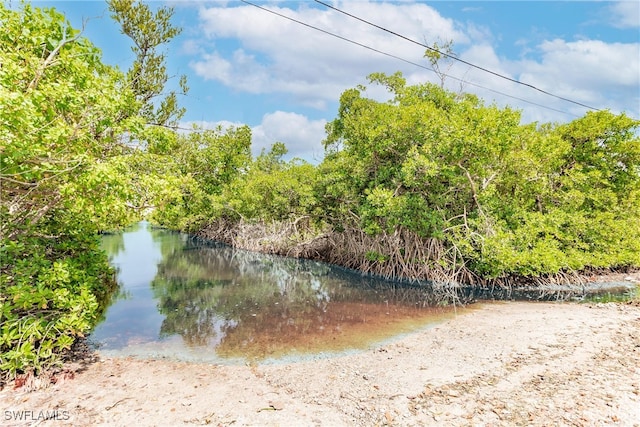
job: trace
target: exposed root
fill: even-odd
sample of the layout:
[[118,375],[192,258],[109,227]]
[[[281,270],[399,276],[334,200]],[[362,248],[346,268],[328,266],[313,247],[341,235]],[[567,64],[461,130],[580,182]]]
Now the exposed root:
[[565,299],[588,294],[587,281],[597,271],[587,270],[583,272],[566,271],[534,277],[527,277],[512,275],[489,279],[481,278],[468,268],[458,247],[441,239],[421,237],[407,230],[399,229],[391,234],[369,235],[357,227],[348,228],[340,232],[316,227],[306,215],[295,219],[271,223],[218,220],[196,234],[201,237],[222,242],[237,248],[264,253],[317,260],[355,270],[361,273],[409,283],[430,286],[439,299],[451,302],[466,302],[476,299],[496,298],[501,299],[524,298],[546,300]]

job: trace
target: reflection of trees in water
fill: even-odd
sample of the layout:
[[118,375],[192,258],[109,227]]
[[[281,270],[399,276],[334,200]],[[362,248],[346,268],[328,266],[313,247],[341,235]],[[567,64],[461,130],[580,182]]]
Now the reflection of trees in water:
[[176,252],[182,251],[188,240],[187,235],[181,233],[160,228],[157,228],[147,224],[146,227],[151,236],[154,243],[159,250],[163,260],[164,259]]
[[260,345],[262,351],[267,347],[283,340],[293,342],[301,336],[336,329],[336,325],[364,321],[375,310],[389,316],[388,309],[399,311],[393,306],[402,306],[402,312],[423,306],[428,297],[424,289],[399,285],[361,276],[318,262],[272,256],[239,250],[224,245],[206,244],[195,239],[187,239],[181,249],[168,251],[158,267],[158,272],[151,285],[160,311],[165,317],[161,329],[162,335],[180,334],[189,346],[215,345],[219,353],[233,353],[243,349],[250,353],[252,344]]
[[110,258],[110,260],[114,258],[125,250],[124,237],[123,233],[115,233],[111,234],[105,234],[101,236],[100,243],[102,250],[104,250]]
[[320,266],[310,269],[303,269],[286,259],[274,259],[222,246],[199,246],[189,241],[182,251],[173,252],[160,263],[157,276],[152,283],[153,292],[158,301],[160,312],[166,316],[160,331],[165,335],[180,334],[189,345],[204,345],[219,341],[233,330],[249,325],[258,319],[281,319],[285,322],[294,317],[303,317],[314,311],[324,311],[330,295],[313,273],[325,274]]
[[154,293],[159,302],[159,311],[166,316],[161,326],[160,335],[167,336],[179,333],[188,345],[199,346],[210,345],[224,336],[228,327],[234,327],[237,323],[230,317],[224,315],[225,299],[222,290],[224,283],[220,281],[209,281],[189,279],[169,279],[159,276],[152,283]]
[[[105,320],[107,309],[117,301],[122,299],[126,299],[130,296],[127,291],[117,283],[116,277],[119,272],[119,267],[112,267],[115,273],[113,277],[113,287],[109,292],[105,293],[103,298],[98,301],[99,309],[95,324],[98,324]],[[120,232],[116,233],[106,233],[101,236],[100,241],[100,247],[108,256],[111,261],[116,257],[125,251],[124,233]],[[137,230],[139,226],[137,223],[134,227]]]

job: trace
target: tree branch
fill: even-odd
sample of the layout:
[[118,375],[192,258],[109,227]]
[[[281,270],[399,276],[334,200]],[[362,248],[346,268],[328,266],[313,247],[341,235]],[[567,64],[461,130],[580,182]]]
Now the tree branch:
[[44,61],[41,67],[37,70],[35,75],[33,79],[28,86],[28,90],[34,90],[37,86],[44,73],[49,66],[51,66],[54,61],[63,47],[78,40],[81,36],[84,30],[84,23],[83,25],[83,29],[74,37],[70,39],[65,38],[52,50]]

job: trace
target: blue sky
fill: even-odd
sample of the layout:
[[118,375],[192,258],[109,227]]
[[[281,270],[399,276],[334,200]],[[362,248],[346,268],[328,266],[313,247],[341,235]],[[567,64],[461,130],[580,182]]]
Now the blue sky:
[[[193,2],[182,1],[160,2],[149,2],[152,8],[164,5],[175,6],[174,24],[183,27],[182,34],[166,47],[169,74],[187,74],[191,91],[181,102],[187,109],[183,125],[249,124],[253,129],[254,153],[278,140],[284,142],[292,154],[314,162],[321,160],[325,124],[336,116],[339,97],[344,90],[366,82],[366,76],[373,72],[403,72],[409,83],[439,82],[436,73],[346,42],[237,1]],[[600,109],[608,109],[640,118],[640,3],[635,1],[602,2],[590,1],[387,1],[325,1],[336,7],[412,39],[430,45],[437,40],[453,40],[455,53],[465,61],[532,85],[545,91]],[[469,82],[463,84],[451,77],[444,80],[447,88],[475,93],[487,101],[522,109],[523,122],[566,122],[583,115],[588,109],[504,80],[461,63],[442,64],[451,76]],[[261,6],[379,50],[425,66],[424,48],[353,19],[312,1],[254,1]],[[96,1],[66,1],[62,2],[33,2],[37,5],[57,7],[78,28],[86,18],[85,35],[102,49],[105,62],[126,69],[133,58],[128,41],[111,20],[105,3]],[[383,94],[372,90],[369,95],[382,98]]]

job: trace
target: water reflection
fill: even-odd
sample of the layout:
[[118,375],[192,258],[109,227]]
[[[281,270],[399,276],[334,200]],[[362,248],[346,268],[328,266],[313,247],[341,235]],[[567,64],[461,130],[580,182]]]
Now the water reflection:
[[408,287],[358,275],[324,263],[261,255],[191,238],[185,235],[151,228],[147,223],[140,223],[137,227],[119,235],[104,236],[104,246],[118,270],[118,278],[122,291],[107,310],[105,321],[97,326],[91,338],[103,351],[115,354],[162,355],[191,359],[217,360],[224,359],[252,359],[261,360],[295,354],[311,354],[367,347],[373,343],[436,321],[449,315],[451,309],[430,306],[431,295],[424,289]]

